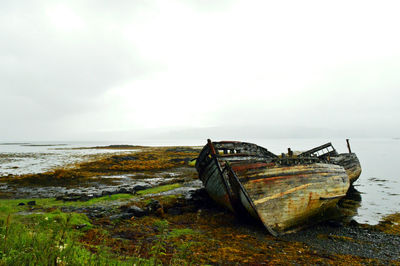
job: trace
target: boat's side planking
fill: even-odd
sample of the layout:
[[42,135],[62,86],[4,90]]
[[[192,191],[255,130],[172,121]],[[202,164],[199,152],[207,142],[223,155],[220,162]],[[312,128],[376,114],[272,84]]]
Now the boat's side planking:
[[335,204],[339,199],[345,195],[349,187],[349,180],[343,168],[337,165],[316,163],[318,164],[301,165],[285,167],[275,166],[277,167],[255,169],[237,173],[243,186],[252,200],[260,218],[265,225],[277,232],[281,233],[307,223],[309,218],[320,212],[324,209]]
[[206,190],[210,196],[216,202],[221,205],[226,207],[232,211],[235,211],[232,205],[232,201],[229,195],[229,185],[223,177],[221,170],[218,164],[217,160],[210,160],[208,164],[204,167],[204,171],[202,173],[201,179],[204,185]]
[[342,153],[332,158],[331,157],[331,161],[336,164],[343,166],[350,180],[351,184],[355,182],[359,177],[361,174],[361,165],[358,158],[355,153]]
[[200,153],[197,159],[195,166],[199,174],[199,177],[203,183],[206,190],[210,196],[214,201],[223,206],[224,206],[234,212],[234,206],[232,205],[231,190],[227,181],[223,175],[221,166],[219,161],[216,156],[215,151],[213,147],[209,141],[209,144],[204,147]]

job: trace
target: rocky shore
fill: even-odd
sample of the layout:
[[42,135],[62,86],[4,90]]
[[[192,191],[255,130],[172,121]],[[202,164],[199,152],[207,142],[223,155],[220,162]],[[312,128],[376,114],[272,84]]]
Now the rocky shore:
[[[400,234],[396,233],[400,226],[398,217],[394,216],[393,220],[377,226],[361,225],[351,220],[351,210],[347,210],[346,219],[336,219],[304,229],[298,232],[277,237],[270,236],[257,221],[249,219],[240,219],[215,204],[206,193],[197,177],[195,169],[187,164],[189,160],[197,156],[199,149],[195,147],[175,147],[151,148],[141,147],[140,151],[118,155],[78,164],[74,167],[66,169],[58,169],[40,174],[8,177],[0,179],[0,206],[7,204],[15,206],[12,216],[28,216],[32,214],[45,214],[55,210],[65,213],[77,213],[87,215],[91,224],[75,224],[73,229],[83,233],[79,243],[94,252],[93,246],[104,246],[110,248],[116,257],[129,256],[144,258],[156,257],[159,263],[168,264],[306,264],[400,264]],[[354,196],[341,203],[342,208],[352,202],[351,208],[357,208]],[[158,245],[162,247],[157,255],[152,250]],[[9,214],[2,213],[3,217]]]

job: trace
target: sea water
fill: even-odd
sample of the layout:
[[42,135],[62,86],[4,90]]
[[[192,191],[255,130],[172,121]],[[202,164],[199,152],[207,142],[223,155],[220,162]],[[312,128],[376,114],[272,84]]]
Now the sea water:
[[61,167],[88,160],[102,154],[115,153],[117,154],[122,152],[122,150],[106,149],[85,149],[85,148],[109,145],[115,143],[103,142],[35,142],[13,143],[9,142],[7,143],[0,143],[0,176],[17,175],[42,172],[59,167]]
[[[357,154],[361,164],[362,173],[359,179],[353,184],[358,196],[359,205],[353,218],[360,223],[376,224],[386,215],[400,211],[400,176],[397,166],[397,152],[400,148],[400,139],[351,139],[351,150]],[[179,146],[183,145],[192,146],[203,146],[206,140],[156,140],[121,142],[43,142],[21,143],[0,143],[0,176],[43,172],[50,169],[90,159],[100,154],[115,153],[120,153],[124,150],[88,149],[72,149],[70,148],[104,146],[116,144],[160,146]],[[294,151],[304,151],[326,143],[330,141],[339,153],[348,152],[345,139],[312,139],[240,139],[244,141],[255,143],[266,148],[277,155],[290,148]]]

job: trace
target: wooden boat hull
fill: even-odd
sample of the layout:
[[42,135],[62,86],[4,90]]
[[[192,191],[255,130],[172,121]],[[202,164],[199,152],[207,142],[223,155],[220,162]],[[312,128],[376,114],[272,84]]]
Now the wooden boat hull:
[[[249,214],[262,222],[270,233],[275,235],[280,234],[298,229],[314,222],[311,218],[337,203],[339,199],[345,196],[350,184],[349,178],[343,166],[337,164],[325,162],[319,162],[317,158],[310,157],[292,158],[281,158],[254,144],[231,142],[218,142],[214,144],[210,142],[204,147],[196,161],[196,168],[208,194],[219,204],[239,215],[245,213]],[[243,149],[247,149],[244,155]]]
[[211,160],[206,166],[200,178],[202,181],[206,190],[212,199],[219,204],[223,206],[234,212],[234,208],[232,205],[232,201],[229,197],[229,189],[228,185],[217,160]]
[[[265,226],[278,233],[282,233],[297,229],[304,225],[312,223],[309,219],[319,213],[330,207],[335,205],[339,199],[345,196],[350,184],[345,170],[341,167],[337,165],[316,163],[316,164],[292,166],[288,167],[275,167],[253,171],[245,173],[245,178],[240,178],[244,173],[238,173],[238,177],[253,203],[257,212],[259,217]],[[243,202],[243,206],[248,206],[248,203]]]
[[358,158],[355,153],[342,153],[330,158],[332,162],[341,166],[345,169],[348,176],[351,184],[352,184],[358,179],[361,174],[361,166],[359,161]]

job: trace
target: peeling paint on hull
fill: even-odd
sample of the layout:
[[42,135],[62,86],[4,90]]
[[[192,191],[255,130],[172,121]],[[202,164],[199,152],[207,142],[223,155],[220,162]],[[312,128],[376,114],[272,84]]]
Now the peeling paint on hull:
[[[245,212],[260,220],[272,234],[281,234],[310,224],[312,217],[330,207],[335,205],[340,198],[344,197],[350,185],[350,179],[344,167],[338,164],[330,163],[310,157],[292,158],[285,160],[254,144],[239,142],[210,142],[204,147],[196,161],[196,167],[209,195],[218,203],[239,215]],[[289,161],[291,165],[283,165]]]
[[361,174],[361,166],[359,161],[355,153],[344,153],[331,158],[332,162],[333,162],[344,167],[348,176],[350,180],[351,185],[352,184],[358,179]]
[[245,174],[251,177],[257,176],[258,178],[242,183],[247,192],[251,197],[262,222],[273,230],[280,233],[290,230],[307,223],[309,218],[331,206],[334,206],[341,197],[344,197],[350,185],[349,180],[344,169],[338,165],[317,163],[315,164],[286,167],[281,167],[277,166],[269,169],[258,169],[260,170],[244,173],[238,173],[238,176]]

